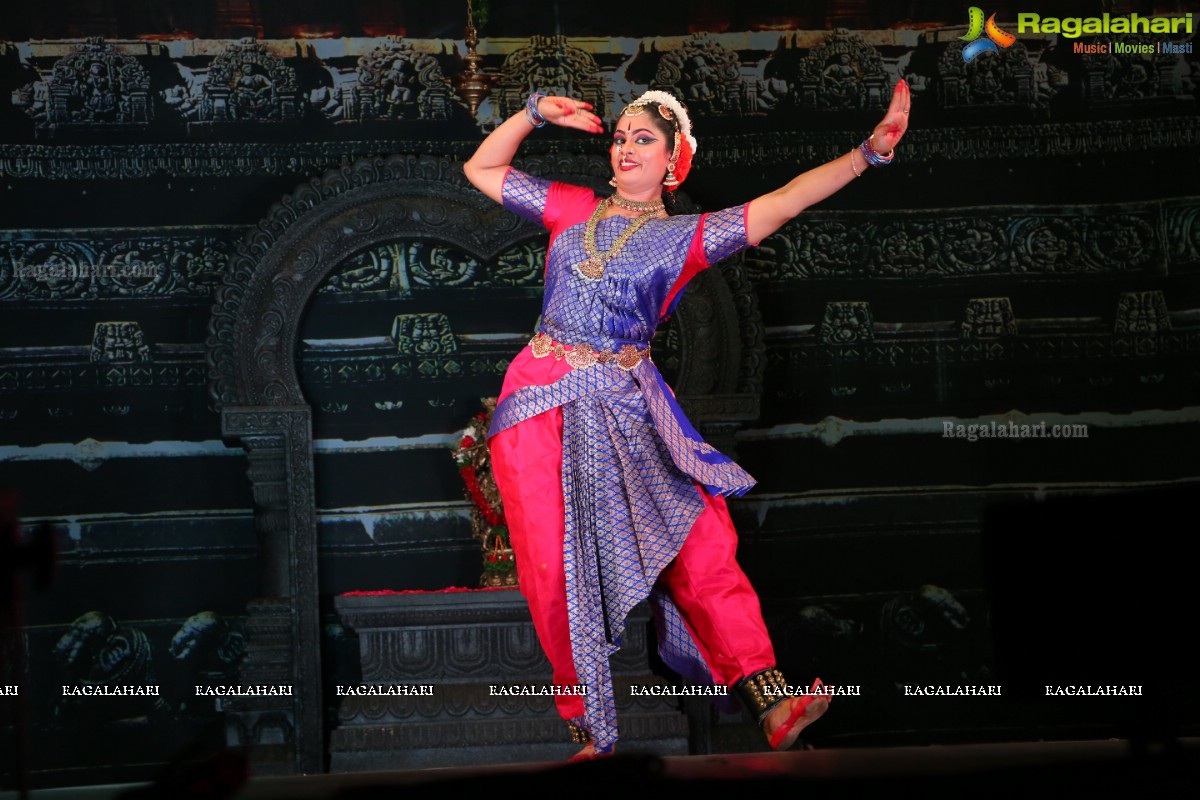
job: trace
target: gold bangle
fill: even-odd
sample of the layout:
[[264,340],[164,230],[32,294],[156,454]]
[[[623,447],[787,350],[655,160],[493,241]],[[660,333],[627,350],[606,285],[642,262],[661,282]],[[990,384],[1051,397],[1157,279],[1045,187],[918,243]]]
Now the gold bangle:
[[854,159],[854,150],[850,151],[850,156],[852,172],[855,174],[855,177],[861,177],[862,173],[858,171],[855,166]]

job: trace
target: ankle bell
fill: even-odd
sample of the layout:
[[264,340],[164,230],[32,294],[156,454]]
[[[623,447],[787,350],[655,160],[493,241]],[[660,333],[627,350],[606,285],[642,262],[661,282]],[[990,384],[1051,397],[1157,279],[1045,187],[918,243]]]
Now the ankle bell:
[[752,674],[733,684],[735,693],[760,725],[772,709],[788,697],[788,685],[779,670],[772,667]]
[[585,728],[573,722],[569,722],[568,727],[571,737],[571,741],[575,744],[586,744],[592,741],[591,733]]

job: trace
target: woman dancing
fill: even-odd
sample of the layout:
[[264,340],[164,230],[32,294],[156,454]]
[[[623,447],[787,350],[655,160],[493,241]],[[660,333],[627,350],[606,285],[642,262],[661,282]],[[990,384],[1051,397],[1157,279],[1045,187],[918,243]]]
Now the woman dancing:
[[603,198],[584,188],[533,177],[510,166],[524,137],[547,123],[602,134],[604,125],[585,101],[537,94],[486,138],[464,167],[468,180],[485,195],[550,231],[542,315],[537,334],[509,365],[489,434],[489,446],[516,559],[519,583],[557,686],[580,689],[556,695],[556,705],[581,749],[575,759],[612,753],[619,732],[609,658],[618,648],[628,612],[649,598],[664,661],[691,682],[730,686],[755,715],[773,749],[787,749],[830,704],[818,678],[808,692],[791,690],[778,670],[756,594],[735,559],[737,537],[724,498],[748,491],[756,481],[736,464],[703,441],[685,417],[649,356],[656,326],[673,312],[688,281],[700,271],[764,239],[807,207],[831,195],[872,167],[888,164],[907,126],[911,98],[906,82],[898,82],[885,117],[861,145],[747,204],[700,215],[670,216],[673,193],[686,178],[698,145],[685,107],[668,92],[648,91],[624,109],[617,121],[610,152],[614,192]]

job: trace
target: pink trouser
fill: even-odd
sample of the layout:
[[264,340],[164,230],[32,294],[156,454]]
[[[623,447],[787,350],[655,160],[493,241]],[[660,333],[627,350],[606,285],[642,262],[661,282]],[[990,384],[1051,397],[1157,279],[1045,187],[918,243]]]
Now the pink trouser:
[[[526,598],[538,638],[553,668],[553,680],[556,685],[578,685],[571,649],[563,559],[564,503],[561,474],[562,460],[562,410],[557,407],[520,423],[490,438],[494,475],[500,489],[518,571],[519,589]],[[757,595],[735,560],[737,536],[723,497],[713,496],[698,487],[706,505],[677,556],[659,577],[659,587],[665,587],[679,609],[717,684],[731,685],[746,676],[775,665],[774,651],[763,620]],[[556,697],[557,710],[566,721],[584,716],[582,697],[565,695]]]

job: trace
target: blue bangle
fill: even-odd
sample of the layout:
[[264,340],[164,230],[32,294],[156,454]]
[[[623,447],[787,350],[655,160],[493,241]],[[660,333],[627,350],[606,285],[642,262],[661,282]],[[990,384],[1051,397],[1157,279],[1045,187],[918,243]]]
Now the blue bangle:
[[539,92],[535,92],[529,96],[525,105],[525,115],[527,120],[533,127],[538,128],[543,127],[547,121],[537,110],[537,105],[539,100],[546,96]]
[[887,157],[883,156],[876,151],[873,146],[873,134],[859,145],[859,149],[868,165],[875,167],[885,166],[893,162],[895,158],[895,154],[894,149]]

